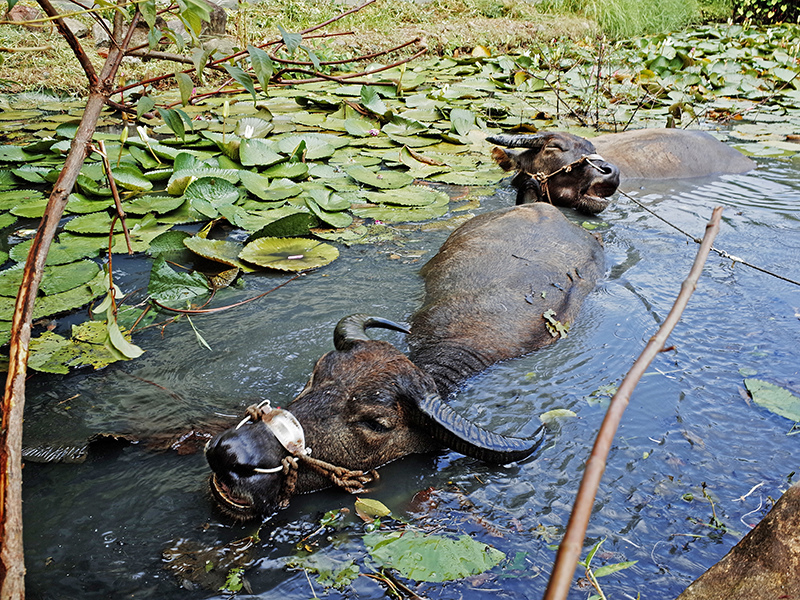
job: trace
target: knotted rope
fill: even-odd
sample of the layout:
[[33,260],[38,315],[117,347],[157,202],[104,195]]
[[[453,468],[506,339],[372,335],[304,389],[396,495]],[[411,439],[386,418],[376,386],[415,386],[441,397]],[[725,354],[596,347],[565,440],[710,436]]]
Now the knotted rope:
[[605,171],[592,161],[597,160],[604,160],[601,155],[596,154],[584,155],[572,162],[548,174],[542,172],[532,173],[522,170],[520,170],[538,183],[540,188],[546,196],[549,203],[553,205],[549,190],[549,180],[556,175],[562,172],[569,173],[574,167],[586,162],[594,168],[602,173]]
[[[375,469],[366,472],[359,470],[353,470],[311,457],[311,449],[304,446],[299,447],[290,445],[286,449],[292,454],[281,461],[281,466],[263,471],[283,472],[284,476],[283,486],[279,495],[278,502],[281,508],[288,506],[290,498],[294,495],[298,479],[300,463],[305,465],[314,472],[328,479],[335,485],[352,494],[365,492],[367,485],[378,480],[380,476]],[[267,403],[266,407],[262,404],[249,406],[246,411],[247,417],[255,421],[264,421],[269,426],[268,416],[273,412]]]

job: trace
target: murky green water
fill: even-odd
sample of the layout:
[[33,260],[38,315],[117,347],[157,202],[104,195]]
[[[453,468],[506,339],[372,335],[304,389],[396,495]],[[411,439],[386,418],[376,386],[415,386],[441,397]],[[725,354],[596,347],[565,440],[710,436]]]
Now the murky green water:
[[[768,497],[777,498],[796,476],[798,438],[786,435],[793,423],[751,404],[743,388],[744,375],[758,377],[799,393],[800,288],[712,255],[686,313],[670,339],[676,350],[660,354],[637,389],[616,438],[588,533],[589,543],[607,537],[600,562],[639,561],[632,568],[600,580],[610,598],[673,597],[722,556],[762,516]],[[404,519],[438,525],[441,532],[467,533],[517,559],[514,566],[464,581],[420,586],[416,591],[429,598],[540,598],[558,542],[604,409],[590,394],[604,386],[618,384],[671,307],[694,258],[697,246],[624,198],[603,214],[608,276],[590,296],[568,338],[543,351],[499,365],[477,378],[453,401],[465,414],[498,431],[531,434],[544,411],[564,407],[578,414],[551,427],[546,445],[535,460],[509,467],[492,467],[453,453],[413,457],[385,467],[374,495]],[[190,427],[218,414],[236,416],[253,400],[267,397],[283,405],[301,389],[316,358],[332,348],[332,327],[341,316],[361,311],[403,320],[421,303],[422,285],[416,271],[449,233],[408,231],[398,243],[342,249],[342,259],[259,300],[233,311],[193,319],[213,351],[200,347],[188,322],[150,331],[138,342],[149,350],[140,360],[96,374],[30,380],[26,421],[29,443],[70,438],[66,430],[86,433],[130,431],[140,435]],[[29,598],[209,598],[220,592],[182,582],[164,567],[162,552],[183,539],[207,548],[251,534],[255,525],[232,525],[213,512],[206,490],[207,469],[203,456],[152,451],[139,444],[91,456],[84,464],[26,464],[24,475],[27,584]],[[713,180],[651,185],[631,193],[669,220],[700,237],[714,205],[726,206],[716,247],[798,280],[800,274],[800,168],[790,162],[762,161],[756,173]],[[283,567],[324,510],[353,506],[354,498],[337,491],[302,496],[262,528],[246,577],[256,597],[301,600],[312,596],[305,574]],[[354,521],[330,538],[310,537],[322,555],[338,560],[363,556],[363,526]],[[247,290],[230,292],[220,303],[242,299],[285,280],[279,276],[249,276]],[[381,598],[385,588],[363,576],[344,595],[332,590],[327,597]],[[139,264],[115,259],[115,266],[132,281],[147,282]],[[703,483],[729,533],[707,527],[713,510],[703,497]],[[512,203],[512,193],[505,191],[484,203],[484,211]],[[572,590],[571,599],[588,597],[590,589]],[[402,345],[400,334],[380,333],[385,338]],[[763,484],[743,501],[736,500],[758,484]]]

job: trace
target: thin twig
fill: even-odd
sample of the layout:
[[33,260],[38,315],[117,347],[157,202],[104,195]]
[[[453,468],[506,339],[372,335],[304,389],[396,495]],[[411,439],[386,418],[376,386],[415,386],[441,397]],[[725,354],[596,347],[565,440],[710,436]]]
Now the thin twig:
[[219,312],[238,307],[259,299],[282,287],[306,273],[299,273],[288,280],[271,289],[256,296],[230,305],[208,309],[177,309],[166,306],[151,298],[151,302],[160,308],[172,312],[189,315],[198,314],[209,314]]
[[[134,253],[132,247],[129,231],[126,224],[126,215],[123,209],[118,191],[103,140],[98,141],[99,150],[108,181],[109,185],[115,205],[117,214],[122,225],[124,235],[126,242],[129,256]],[[113,236],[113,221],[111,231]],[[111,253],[111,248],[109,248],[109,256]],[[123,151],[120,147],[120,153]]]
[[723,207],[716,207],[707,225],[705,234],[691,269],[672,308],[656,334],[650,340],[625,377],[611,400],[586,466],[564,537],[559,548],[545,595],[543,600],[564,600],[567,596],[580,555],[594,502],[614,436],[635,387],[649,365],[662,349],[668,337],[679,320],[697,284],[714,239],[718,232]]

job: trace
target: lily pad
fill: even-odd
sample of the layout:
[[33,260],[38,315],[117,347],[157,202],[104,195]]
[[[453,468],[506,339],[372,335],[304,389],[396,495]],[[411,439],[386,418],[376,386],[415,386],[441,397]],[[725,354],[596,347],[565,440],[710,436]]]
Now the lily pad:
[[301,162],[297,162],[293,163],[285,162],[273,166],[263,171],[263,175],[276,179],[293,179],[291,180],[303,179],[307,176],[308,170],[308,164]]
[[239,200],[239,189],[224,179],[212,177],[203,177],[190,183],[186,189],[184,195],[190,202],[192,208],[212,219],[218,216],[218,207],[225,205],[231,205]]
[[398,206],[419,207],[428,206],[435,203],[449,203],[449,196],[445,193],[424,186],[414,185],[397,190],[393,190],[388,192],[364,192],[363,194],[371,203],[394,205]]
[[207,259],[230,266],[237,267],[246,272],[253,272],[255,269],[241,262],[238,257],[244,246],[235,242],[224,240],[212,240],[195,236],[184,238],[183,244],[191,251]]
[[234,130],[234,134],[244,140],[263,138],[267,135],[275,128],[272,122],[256,117],[243,117],[238,121]]
[[311,198],[306,198],[306,204],[313,214],[315,214],[319,220],[329,225],[334,228],[345,228],[351,225],[354,219],[348,213],[340,211],[329,211],[322,208]]
[[[94,299],[106,292],[107,279],[101,271],[90,281],[67,291],[37,298],[34,306],[33,319],[37,319],[71,311],[86,305]],[[14,310],[15,298],[0,297],[0,320],[11,320]]]
[[446,536],[413,531],[387,533],[379,532],[365,535],[364,540],[371,557],[382,567],[396,569],[405,577],[416,581],[439,582],[460,579],[485,572],[500,563],[505,557],[504,553],[465,535],[455,539]]
[[413,177],[397,171],[384,171],[376,172],[360,165],[353,165],[344,169],[353,179],[369,186],[381,189],[396,189],[404,187],[410,184],[414,181]]
[[123,204],[123,208],[126,213],[137,215],[142,215],[148,213],[162,214],[167,213],[178,208],[185,202],[185,198],[180,196],[159,196],[151,195],[149,196],[144,196]]
[[285,271],[303,271],[320,267],[328,264],[337,258],[339,253],[337,248],[328,244],[314,240],[302,238],[281,238],[263,237],[249,243],[239,255],[242,260],[267,268]]
[[[49,250],[46,265],[67,264],[83,258],[99,256],[100,250],[107,247],[108,240],[98,236],[81,236],[62,233],[59,237],[59,241],[54,241]],[[16,262],[25,262],[33,240],[28,240],[12,247],[9,253],[10,258]]]
[[782,416],[795,422],[800,422],[800,399],[789,391],[776,385],[760,380],[752,378],[748,378],[744,380],[745,387],[752,397],[755,403],[778,415]]
[[180,304],[199,296],[207,294],[210,289],[207,281],[200,273],[177,272],[168,265],[162,255],[154,261],[151,271],[150,280],[148,287],[148,294],[162,304]]
[[275,144],[267,140],[258,138],[256,139],[243,139],[239,147],[239,160],[243,166],[256,166],[269,167],[287,159],[285,155],[279,154],[276,150]]

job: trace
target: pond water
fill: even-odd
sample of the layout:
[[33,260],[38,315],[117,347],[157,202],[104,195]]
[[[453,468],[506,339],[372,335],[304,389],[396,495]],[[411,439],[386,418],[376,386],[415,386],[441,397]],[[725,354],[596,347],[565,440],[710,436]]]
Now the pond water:
[[[611,598],[673,597],[724,555],[796,477],[798,437],[786,436],[793,423],[754,405],[743,389],[744,376],[755,376],[799,393],[800,291],[797,287],[712,254],[689,306],[669,341],[676,349],[659,355],[637,388],[616,437],[588,532],[587,547],[606,537],[594,564],[637,561],[636,566],[600,580]],[[369,496],[385,503],[395,516],[442,533],[467,534],[504,552],[510,560],[487,574],[456,582],[415,585],[414,590],[428,598],[540,598],[554,555],[608,398],[597,392],[618,384],[669,311],[698,247],[622,196],[594,222],[606,242],[606,276],[586,302],[568,337],[540,352],[496,366],[470,382],[452,401],[464,414],[497,431],[531,434],[545,411],[568,408],[578,416],[551,423],[546,443],[535,459],[513,466],[490,466],[451,452],[411,457],[383,468],[381,481]],[[26,443],[34,444],[103,432],[131,432],[143,438],[164,431],[185,430],[223,414],[235,422],[248,404],[264,397],[284,406],[302,387],[317,357],[332,348],[333,325],[343,316],[361,311],[403,321],[420,305],[423,290],[417,269],[433,254],[450,231],[407,228],[396,242],[344,248],[340,259],[243,308],[192,319],[212,349],[201,346],[187,321],[143,333],[136,341],[148,350],[140,359],[93,374],[32,378],[27,388]],[[255,533],[259,524],[233,524],[214,511],[207,492],[208,469],[201,453],[156,452],[143,443],[93,453],[82,464],[25,464],[24,511],[28,598],[134,598],[185,599],[218,597],[224,572],[212,571],[204,582],[174,574],[161,557],[166,549],[181,548],[202,567],[208,555],[201,553]],[[715,204],[725,206],[718,248],[796,280],[800,279],[800,173],[797,163],[762,159],[754,173],[706,180],[670,182],[625,189],[669,220],[700,237]],[[354,497],[334,490],[300,497],[260,528],[260,541],[251,548],[245,576],[254,598],[305,599],[326,593],[314,576],[284,566],[303,543],[331,561],[364,560],[363,523],[352,516]],[[243,299],[286,280],[284,276],[248,275],[246,289],[227,291],[216,300],[220,305]],[[362,576],[343,592],[329,590],[327,597],[382,598],[386,588]],[[115,267],[130,287],[146,285],[147,265],[115,258]],[[321,513],[344,507],[352,509],[341,530],[316,534]],[[512,193],[505,189],[482,202],[480,212],[512,204]],[[703,487],[727,530],[709,527],[713,506],[704,496]],[[375,335],[404,347],[402,335],[383,331]],[[569,598],[588,598],[591,589],[574,587]]]

